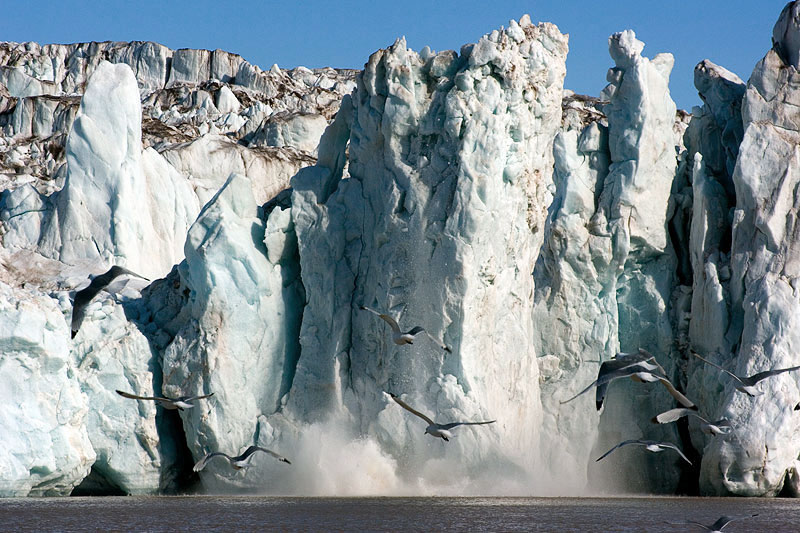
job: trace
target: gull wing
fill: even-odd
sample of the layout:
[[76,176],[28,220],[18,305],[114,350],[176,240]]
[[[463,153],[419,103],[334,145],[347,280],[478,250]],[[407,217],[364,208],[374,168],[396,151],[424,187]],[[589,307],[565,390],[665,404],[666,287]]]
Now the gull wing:
[[671,443],[645,440],[631,439],[632,440],[627,440],[620,443],[608,451],[595,461],[600,461],[618,448],[627,445],[633,444],[637,445],[650,446],[655,445],[664,448],[669,448],[674,450],[685,460],[691,465],[691,462],[678,447]]
[[709,529],[713,531],[719,531],[723,529],[727,524],[733,521],[758,516],[758,513],[754,513],[756,514],[749,515],[729,517],[730,516],[723,516],[718,519]]
[[75,337],[85,317],[87,305],[101,292],[102,288],[94,284],[95,278],[89,286],[76,293],[73,302],[73,308],[71,320],[71,338]]
[[148,279],[129,270],[119,266],[114,265],[108,271],[93,278],[88,286],[75,294],[73,302],[73,309],[71,321],[71,338],[75,337],[85,317],[86,308],[91,301],[117,277],[124,274],[135,276],[149,281]]
[[613,359],[602,363],[598,371],[598,380],[602,380],[608,376],[629,375],[634,372],[640,371],[651,372],[655,370],[663,370],[661,366],[654,362],[644,361],[637,361],[633,362],[627,361],[619,361]]
[[207,454],[196,463],[193,467],[193,472],[198,472],[204,469],[211,458],[218,456],[222,456],[230,460],[233,458],[222,452],[213,452],[208,454]]
[[184,397],[183,400],[189,402],[196,400],[208,398],[214,396],[214,392],[211,393],[206,395],[196,396]]
[[686,416],[693,415],[705,422],[709,422],[693,410],[688,408],[678,407],[659,414],[650,420],[654,423],[664,424],[674,422]]
[[238,460],[245,460],[249,457],[255,452],[260,451],[268,454],[279,460],[288,464],[292,464],[289,460],[282,456],[268,449],[262,447],[251,445],[238,457],[233,459]]
[[724,368],[702,357],[698,354],[696,352],[692,352],[693,355],[699,359],[712,366],[726,373],[740,383],[746,385],[739,376],[738,376]]
[[412,408],[395,395],[391,393],[389,393],[393,400],[406,410],[426,421],[430,425],[435,425],[435,422],[427,416]]
[[596,397],[596,402],[597,410],[601,410],[608,386],[613,380],[629,376],[642,370],[640,367],[642,363],[641,361],[625,365],[615,369],[603,371],[603,366],[614,360],[603,363],[598,374],[598,379],[574,396],[559,403],[564,404],[569,402],[581,395],[587,392],[593,387],[597,386]]
[[109,283],[111,279],[113,279],[121,275],[128,275],[140,278],[145,280],[150,281],[149,279],[145,277],[126,268],[120,266],[114,265],[103,276],[110,276]]
[[688,464],[692,465],[692,463],[684,453],[675,445],[671,443],[662,442],[658,442],[654,444],[656,444],[660,447],[664,448],[668,448],[672,449],[678,453]]
[[[663,367],[658,363],[653,354],[643,348],[639,348],[637,352],[628,353],[622,352],[615,354],[612,360],[608,361],[610,363],[614,362],[621,368],[636,364],[640,364],[647,370],[659,370],[662,374],[666,373]],[[612,370],[617,369],[613,366],[608,367]]]
[[95,277],[87,288],[94,288],[98,292],[104,289],[116,278],[122,275],[128,275],[140,278],[149,281],[148,279],[132,271],[120,266],[114,265],[106,272]]
[[613,355],[612,360],[618,361],[637,360],[641,361],[642,352],[639,351],[635,352],[618,352]]
[[373,309],[362,305],[358,307],[362,310],[364,310],[370,312],[378,316],[382,315],[381,314],[381,313]]
[[638,365],[643,366],[645,370],[652,370],[659,365],[652,366],[645,363],[655,357],[642,349],[634,353],[617,352],[613,358],[602,363],[598,371],[598,375],[597,379],[584,389],[574,396],[559,403],[564,404],[570,402],[579,396],[587,392],[593,387],[597,386],[596,397],[596,405],[598,412],[601,408],[607,391],[608,385],[614,379],[629,375],[633,372],[623,373],[624,370]]
[[634,439],[626,440],[618,444],[609,450],[595,461],[598,462],[607,456],[620,447],[632,444],[641,445],[648,445],[648,442]]
[[707,420],[696,412],[695,410],[686,408],[675,408],[660,414],[650,420],[654,423],[664,424],[676,421],[681,418],[687,416],[692,416],[698,419],[703,423],[709,426],[715,426],[722,433],[729,433],[732,429],[730,421],[725,418],[712,422]]
[[390,316],[379,312],[366,306],[360,306],[360,309],[363,310],[368,311],[378,316],[389,324],[393,331],[400,334],[400,329],[398,323]]
[[598,374],[598,378],[608,372],[613,372],[627,367],[645,362],[655,358],[654,356],[645,351],[640,349],[640,352],[630,353],[619,352],[611,359],[602,363]]
[[702,422],[706,424],[719,426],[722,425],[730,425],[730,423],[727,419],[723,418],[719,420],[714,422],[710,422],[700,415],[695,411],[687,408],[687,414],[694,417],[698,419]]
[[697,406],[690,400],[676,389],[672,383],[666,378],[657,375],[659,381],[666,387],[668,391],[675,399],[679,403],[686,408],[694,410],[697,410]]
[[652,376],[659,381],[662,377],[650,372],[656,367],[661,368],[656,363],[655,367],[644,361],[640,361],[629,365],[598,376],[596,396],[596,407],[598,411],[602,408],[609,384],[614,380],[635,375],[644,372]]
[[783,373],[800,369],[800,366],[794,366],[794,367],[779,369],[771,370],[760,372],[749,377],[739,379],[740,382],[747,386],[751,386],[755,385],[760,381],[769,377]]
[[116,390],[117,394],[126,398],[140,400],[146,400],[163,401],[172,402],[173,400],[163,397],[148,397],[140,396],[125,392],[124,391]]
[[409,335],[415,336],[420,333],[423,332],[427,333],[424,328],[420,326],[416,326],[409,330],[409,331],[405,333]]
[[456,422],[438,426],[442,429],[448,430],[458,426],[465,425],[479,425],[490,424],[496,422],[496,419],[491,421],[473,422]]
[[[441,348],[446,351],[451,353],[452,352],[451,348],[447,346],[444,342],[437,338],[433,336],[428,332],[421,328],[422,327],[417,326],[410,331],[415,331],[418,327],[420,331],[425,331],[426,335],[435,343]],[[408,332],[413,335],[417,333]]]
[[595,380],[588,386],[577,394],[570,398],[564,401],[561,401],[560,404],[564,404],[569,402],[573,400],[579,396],[585,393],[598,384],[598,380]]
[[608,380],[601,383],[597,383],[596,396],[596,410],[598,411],[602,408],[604,401],[609,385],[612,380]]
[[653,368],[648,368],[648,370],[659,370],[662,374],[666,375],[666,372],[663,367],[659,364],[655,358],[655,356],[648,351],[642,348],[639,348],[639,354],[646,358],[642,362],[643,364],[647,362],[652,361],[652,363],[647,364],[652,364]]
[[379,314],[378,316],[390,325],[391,329],[395,332],[400,333],[400,329],[398,324],[391,316],[384,314]]

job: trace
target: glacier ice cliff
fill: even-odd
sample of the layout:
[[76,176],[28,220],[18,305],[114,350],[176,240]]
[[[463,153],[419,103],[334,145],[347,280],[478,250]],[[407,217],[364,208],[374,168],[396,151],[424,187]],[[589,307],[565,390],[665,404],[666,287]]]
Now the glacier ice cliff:
[[0,496],[51,495],[67,494],[87,476],[96,456],[88,431],[89,397],[82,391],[70,353],[68,328],[56,301],[48,296],[0,282],[0,346],[2,353],[0,364],[0,390],[4,398],[11,400],[2,414],[3,446],[0,455]]
[[[121,402],[115,388],[148,395],[169,391],[171,374],[162,372],[162,360],[170,363],[166,348],[182,326],[187,298],[170,285],[175,275],[167,276],[184,258],[184,242],[203,205],[215,195],[231,173],[239,172],[261,205],[281,191],[300,167],[314,163],[319,136],[343,94],[352,88],[352,72],[329,69],[262,72],[231,53],[179,50],[180,61],[172,62],[172,52],[153,43],[97,43],[69,46],[3,43],[2,191],[0,198],[2,279],[12,290],[2,300],[13,310],[31,290],[41,300],[49,331],[53,330],[52,302],[69,318],[69,292],[110,263],[124,265],[152,279],[165,276],[145,292],[155,303],[133,292],[119,299],[103,293],[90,304],[85,323],[73,343],[54,348],[53,341],[19,342],[20,323],[29,323],[35,335],[44,321],[35,317],[36,306],[25,306],[26,318],[5,322],[1,332],[13,348],[4,356],[11,381],[17,374],[15,361],[66,361],[46,364],[53,375],[44,375],[75,398],[56,414],[75,435],[66,433],[54,420],[47,395],[32,386],[13,416],[22,417],[22,406],[41,404],[45,425],[38,431],[54,435],[49,441],[37,437],[41,452],[21,448],[1,474],[7,495],[69,494],[75,486],[80,493],[149,493],[182,489],[192,482],[190,453],[180,418],[145,403]],[[298,277],[291,263],[285,274],[279,265],[292,255],[291,221],[287,210],[280,224],[277,213],[266,231],[277,276],[260,276],[279,297],[293,289],[282,289],[281,282]],[[242,249],[254,254],[258,272],[270,263],[262,258],[264,245],[250,251],[254,238],[248,226]],[[298,343],[278,320],[274,335]],[[290,300],[294,315],[302,307],[299,301]],[[21,428],[21,419],[4,427]],[[181,70],[165,82],[172,68]],[[261,211],[253,201],[253,218]],[[240,73],[238,85],[229,72]],[[218,246],[220,257],[231,251]],[[277,407],[276,390],[269,403]]]
[[[639,492],[758,495],[800,494],[799,375],[790,372],[761,382],[756,398],[736,391],[729,376],[693,357],[694,352],[742,375],[798,364],[797,178],[799,127],[796,115],[800,4],[791,1],[777,19],[771,48],[747,81],[706,59],[697,64],[693,78],[703,105],[682,113],[670,98],[671,54],[648,56],[630,29],[610,36],[608,84],[597,98],[563,89],[568,38],[550,23],[533,24],[527,16],[454,51],[410,50],[403,39],[369,57],[362,71],[260,68],[222,50],[172,50],[154,43],[0,44],[0,395],[10,406],[1,414],[0,496],[249,491],[290,494],[555,494]],[[670,378],[710,420],[727,417],[734,427],[730,435],[707,436],[694,420],[655,426],[649,418],[675,405],[661,387],[628,381],[612,383],[601,412],[588,394],[561,404],[594,380],[600,364],[616,351],[651,350]],[[88,279],[111,264],[126,266],[153,280],[92,301],[78,336],[69,340],[70,298]],[[255,443],[290,457],[292,466],[258,455],[248,476],[213,461],[199,476],[191,472],[193,461],[211,450],[235,454]],[[421,422],[390,400],[394,393],[437,420],[498,420],[492,425],[460,428],[450,443],[428,438]],[[635,438],[674,441],[694,463],[625,448],[597,464],[594,459],[621,440]],[[413,345],[394,345],[388,325],[360,305],[382,310],[406,327],[418,324],[453,348],[451,353],[421,337]],[[215,393],[182,413],[119,397],[113,390],[174,396]]]
[[[672,183],[676,168],[674,123],[676,110],[667,88],[673,57],[663,53],[650,60],[641,55],[643,45],[630,30],[611,36],[608,48],[617,65],[609,70],[602,121],[592,114],[569,118],[555,146],[558,186],[553,206],[548,239],[537,270],[536,314],[545,373],[546,428],[559,436],[548,451],[552,463],[573,465],[572,482],[585,485],[588,476],[586,466],[592,446],[608,449],[624,438],[654,437],[648,414],[659,405],[670,405],[659,391],[644,392],[641,386],[628,387],[641,403],[636,406],[612,393],[599,422],[589,395],[564,407],[558,404],[595,379],[598,364],[620,349],[631,351],[641,347],[674,358],[671,325],[667,315],[675,261],[667,234],[667,219]],[[645,457],[625,459],[647,463],[630,471],[647,470],[647,477],[654,486],[675,485],[677,469],[663,471]],[[604,472],[596,474],[606,479],[620,469],[620,455],[599,466]],[[632,478],[625,485],[637,484]]]
[[[542,238],[551,181],[552,141],[558,129],[567,41],[552,24],[534,25],[526,18],[455,52],[409,51],[403,40],[371,56],[351,98],[345,101],[330,136],[323,137],[324,149],[336,145],[341,153],[293,178],[292,211],[299,247],[300,269],[307,299],[300,331],[301,352],[286,412],[307,422],[319,421],[327,411],[339,412],[359,435],[374,435],[398,463],[402,477],[411,478],[446,469],[454,476],[487,474],[487,463],[512,471],[530,471],[538,465],[540,407],[537,364],[528,350],[533,334],[531,274]],[[384,393],[405,394],[418,409],[452,419],[501,418],[491,430],[465,429],[447,450],[426,440],[417,423],[388,402]],[[392,345],[383,324],[373,315],[359,310],[360,304],[381,309],[407,324],[420,324],[454,348],[450,354],[431,344]],[[340,179],[344,149],[348,150],[349,178]],[[446,460],[454,452],[460,454],[460,461]],[[507,419],[492,413],[515,413]]]
[[[756,66],[748,82],[741,109],[744,132],[732,178],[736,194],[732,220],[728,279],[723,301],[730,309],[728,329],[725,336],[704,352],[743,375],[751,375],[764,369],[789,367],[800,363],[797,353],[798,269],[796,216],[798,168],[798,125],[792,102],[797,99],[797,42],[800,32],[796,15],[800,7],[793,2],[784,9],[775,27],[773,48]],[[783,484],[784,478],[797,459],[796,436],[800,422],[788,405],[795,406],[800,390],[795,376],[778,376],[760,384],[763,395],[749,398],[734,390],[730,381],[721,381],[712,368],[695,369],[707,381],[716,382],[719,412],[738,422],[736,436],[709,443],[706,448],[701,475],[701,489],[711,493],[732,493],[748,495],[776,494]]]
[[[250,181],[242,175],[232,174],[214,197],[206,205],[189,231],[186,242],[186,259],[180,266],[181,279],[190,291],[186,321],[163,353],[163,392],[170,396],[216,393],[213,398],[182,414],[189,448],[197,458],[211,451],[226,450],[233,456],[245,444],[257,439],[261,424],[259,418],[277,412],[291,382],[299,351],[297,338],[303,295],[293,251],[297,249],[288,212],[275,205],[266,227],[258,216],[259,208],[253,196]],[[208,465],[209,472],[231,471],[225,461]]]

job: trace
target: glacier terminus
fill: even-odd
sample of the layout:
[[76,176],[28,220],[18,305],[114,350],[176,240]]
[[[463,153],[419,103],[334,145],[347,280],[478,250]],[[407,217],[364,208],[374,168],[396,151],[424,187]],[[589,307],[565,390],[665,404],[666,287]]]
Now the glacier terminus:
[[[679,111],[670,96],[671,53],[650,55],[631,29],[610,35],[608,83],[598,96],[577,95],[564,86],[569,40],[555,25],[524,16],[456,50],[412,50],[403,38],[369,56],[362,70],[259,67],[230,52],[169,48],[152,42],[0,43],[0,400],[0,497],[86,494],[250,493],[304,495],[580,495],[638,493],[800,497],[800,257],[800,4],[793,1],[779,15],[766,53],[746,80],[700,56],[693,77],[703,106]],[[105,287],[102,275],[114,266],[136,274]]]

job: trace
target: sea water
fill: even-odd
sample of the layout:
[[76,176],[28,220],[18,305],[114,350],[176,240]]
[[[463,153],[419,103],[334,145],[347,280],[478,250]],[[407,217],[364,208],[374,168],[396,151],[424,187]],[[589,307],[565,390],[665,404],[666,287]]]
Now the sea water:
[[143,532],[222,531],[530,531],[557,532],[656,532],[703,531],[699,527],[685,524],[688,519],[710,525],[721,516],[759,515],[730,523],[724,532],[800,532],[800,500],[782,499],[643,497],[619,498],[441,498],[434,497],[382,498],[334,498],[187,496],[183,497],[89,497],[12,499],[0,500],[0,531],[139,531]]

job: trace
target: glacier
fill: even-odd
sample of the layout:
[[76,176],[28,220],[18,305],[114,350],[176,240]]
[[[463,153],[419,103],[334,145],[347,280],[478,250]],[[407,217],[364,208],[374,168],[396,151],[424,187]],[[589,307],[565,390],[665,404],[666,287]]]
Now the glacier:
[[[0,435],[0,496],[249,492],[306,495],[492,494],[553,495],[643,493],[767,496],[800,494],[800,444],[795,406],[800,400],[800,376],[791,372],[762,381],[756,398],[737,392],[728,376],[691,355],[696,353],[741,375],[798,365],[796,220],[799,126],[796,117],[800,3],[790,1],[777,18],[771,48],[746,80],[706,59],[696,65],[693,78],[703,106],[678,111],[668,92],[673,59],[668,52],[649,57],[631,29],[610,35],[608,85],[597,97],[575,94],[564,87],[569,39],[554,25],[523,17],[455,51],[411,50],[403,38],[369,56],[362,70],[262,69],[229,52],[169,48],[151,42],[71,44],[0,43],[0,395],[7,403]],[[592,382],[602,361],[639,347],[653,352],[671,380],[712,420],[726,416],[734,426],[730,435],[707,436],[694,420],[656,426],[649,418],[675,405],[663,388],[627,381],[612,384],[601,412],[587,395],[562,403]],[[113,263],[127,267],[150,280],[97,296],[73,341],[68,328],[74,292]],[[259,454],[247,476],[213,460],[198,476],[190,467],[208,451],[238,454],[253,443],[290,458],[291,466]],[[449,443],[424,435],[424,423],[390,400],[393,393],[436,420],[498,420],[491,425],[460,427]],[[594,460],[623,439],[664,440],[678,444],[694,464],[624,448],[598,463]],[[418,324],[453,348],[451,353],[422,338],[410,345],[394,345],[388,325],[361,306],[390,314],[405,328]],[[179,413],[116,395],[117,388],[145,396],[215,394]]]

